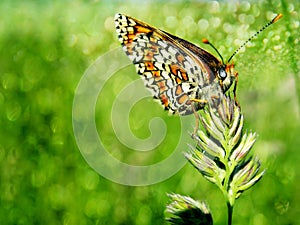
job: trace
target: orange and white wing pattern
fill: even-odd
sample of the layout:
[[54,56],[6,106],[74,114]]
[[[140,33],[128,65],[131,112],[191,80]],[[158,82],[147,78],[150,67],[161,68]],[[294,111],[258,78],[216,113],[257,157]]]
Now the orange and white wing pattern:
[[182,39],[125,15],[121,14],[116,14],[115,19],[115,24],[118,38],[121,43],[126,54],[136,67],[137,72],[143,79],[146,87],[152,92],[155,99],[159,99],[166,110],[174,114],[185,115],[191,114],[195,110],[202,109],[205,105],[204,101],[194,101],[194,99],[205,100],[209,93],[210,86],[214,85],[217,92],[222,91],[219,87],[219,83],[213,81],[216,81],[216,73],[215,68],[222,64],[221,62],[209,53],[202,49]]

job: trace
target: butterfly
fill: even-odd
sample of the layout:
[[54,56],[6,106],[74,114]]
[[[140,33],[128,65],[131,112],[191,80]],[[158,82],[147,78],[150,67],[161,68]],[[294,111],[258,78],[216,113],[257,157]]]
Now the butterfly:
[[119,13],[115,15],[115,26],[119,41],[121,42],[123,49],[136,68],[137,73],[143,78],[145,86],[152,92],[154,99],[159,100],[166,110],[173,114],[188,115],[196,111],[203,109],[206,104],[226,93],[233,83],[235,83],[233,92],[235,93],[238,79],[238,73],[234,71],[234,63],[229,63],[235,53],[255,36],[271,24],[275,22],[281,17],[280,14],[267,24],[258,32],[247,40],[240,48],[236,50],[226,63],[224,63],[222,56],[212,44],[204,38],[203,43],[211,45],[217,52],[221,60],[217,59],[215,56],[203,49],[185,40],[126,15]]

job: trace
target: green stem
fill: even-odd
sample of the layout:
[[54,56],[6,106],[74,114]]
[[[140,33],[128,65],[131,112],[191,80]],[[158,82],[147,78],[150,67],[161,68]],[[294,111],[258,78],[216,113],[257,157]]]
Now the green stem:
[[231,225],[232,223],[232,218],[233,210],[233,206],[231,205],[229,201],[227,203],[228,217],[228,225]]

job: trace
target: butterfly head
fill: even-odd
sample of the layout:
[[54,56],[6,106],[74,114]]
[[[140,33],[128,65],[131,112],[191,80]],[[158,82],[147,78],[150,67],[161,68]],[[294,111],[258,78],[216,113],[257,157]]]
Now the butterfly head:
[[236,72],[234,72],[234,64],[232,63],[233,64],[221,65],[219,68],[217,73],[217,77],[222,88],[225,93],[231,86],[234,82],[236,78]]
[[207,39],[203,39],[202,42],[209,45],[216,51],[219,56],[221,60],[221,61],[212,56],[209,58],[215,60],[210,60],[213,62],[209,62],[211,69],[212,67],[215,75],[215,76],[218,80],[224,92],[225,92],[230,88],[232,84],[236,79],[236,74],[234,71],[234,64],[229,62],[225,64],[222,56],[218,50],[216,49],[214,45],[210,43]]

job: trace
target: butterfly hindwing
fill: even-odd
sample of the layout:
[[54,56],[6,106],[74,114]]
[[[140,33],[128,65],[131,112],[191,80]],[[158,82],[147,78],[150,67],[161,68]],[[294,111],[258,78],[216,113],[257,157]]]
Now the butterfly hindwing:
[[161,100],[162,105],[171,112],[176,112],[188,114],[191,113],[191,102],[189,98],[192,94],[197,92],[197,87],[195,82],[190,82],[188,81],[184,71],[175,64],[171,65],[166,64],[154,61],[156,62],[142,62],[136,64],[136,68],[139,75],[141,75],[145,83],[145,86],[150,89],[154,97]]

